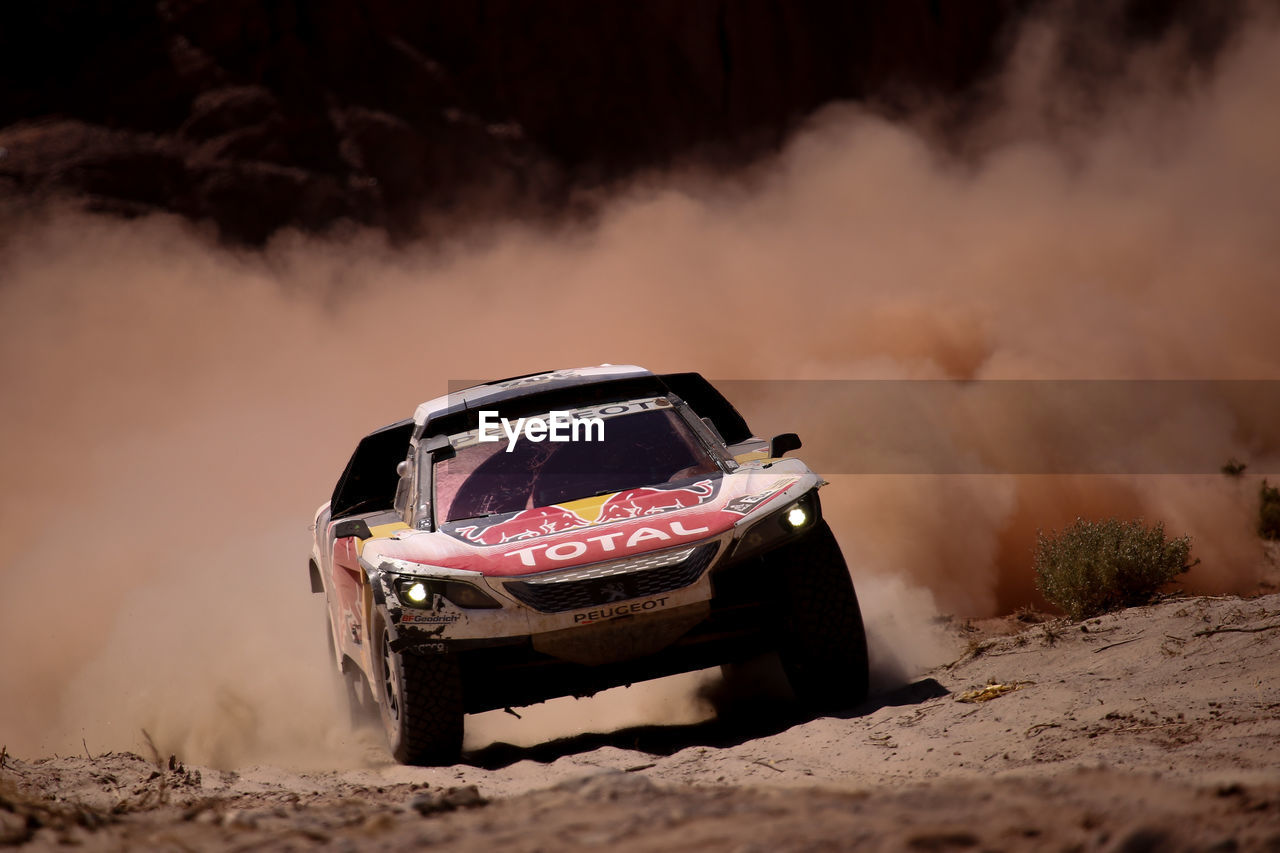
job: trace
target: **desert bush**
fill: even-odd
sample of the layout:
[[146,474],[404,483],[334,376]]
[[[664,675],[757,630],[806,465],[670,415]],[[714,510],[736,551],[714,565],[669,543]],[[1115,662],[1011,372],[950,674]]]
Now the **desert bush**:
[[1222,473],[1226,476],[1239,479],[1247,468],[1247,464],[1239,461],[1235,457],[1231,457],[1220,469]]
[[1261,483],[1258,531],[1263,538],[1275,540],[1280,539],[1280,488],[1269,486],[1265,479]]
[[1190,536],[1166,540],[1162,522],[1148,528],[1139,520],[1125,522],[1115,519],[1092,521],[1078,520],[1059,534],[1039,533],[1034,565],[1037,587],[1046,598],[1074,619],[1083,619],[1113,610],[1150,602],[1161,588],[1189,569]]

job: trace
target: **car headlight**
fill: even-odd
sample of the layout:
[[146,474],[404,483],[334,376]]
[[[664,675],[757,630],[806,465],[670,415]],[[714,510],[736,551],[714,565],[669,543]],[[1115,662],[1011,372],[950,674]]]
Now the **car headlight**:
[[423,582],[419,581],[415,581],[411,583],[402,582],[400,587],[404,600],[412,606],[420,606],[429,600],[430,594]]
[[502,607],[499,603],[478,587],[470,583],[412,576],[399,576],[395,583],[397,597],[403,606],[418,609],[437,609],[438,597],[448,601],[458,607],[466,609],[493,609]]
[[755,523],[743,534],[735,551],[735,556],[744,556],[773,546],[810,530],[822,519],[816,488],[795,501]]

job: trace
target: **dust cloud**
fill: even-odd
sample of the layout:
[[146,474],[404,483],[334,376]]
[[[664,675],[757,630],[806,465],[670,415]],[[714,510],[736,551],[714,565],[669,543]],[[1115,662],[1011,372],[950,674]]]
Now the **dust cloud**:
[[[700,372],[714,379],[869,378],[1280,379],[1275,236],[1280,219],[1280,35],[1270,18],[1248,24],[1209,74],[1179,74],[1176,92],[1153,85],[1177,50],[1141,54],[1075,132],[1055,138],[1037,112],[1054,97],[1052,80],[1025,69],[1055,46],[1042,29],[1020,45],[996,107],[966,138],[963,157],[943,153],[925,124],[892,123],[847,105],[815,115],[778,157],[742,178],[650,177],[613,199],[590,229],[507,225],[429,245],[391,248],[373,233],[325,239],[285,234],[259,254],[217,248],[201,230],[164,216],[124,222],[57,209],[8,216],[0,246],[0,383],[6,402],[0,413],[0,536],[7,545],[0,568],[0,740],[20,756],[141,748],[141,730],[185,760],[229,767],[263,762],[338,765],[370,761],[370,743],[351,733],[324,662],[322,604],[309,594],[305,570],[311,521],[359,436],[446,389],[448,380],[607,362]],[[1215,477],[838,476],[822,495],[856,577],[881,678],[907,677],[950,653],[927,628],[936,612],[987,616],[1034,600],[1029,564],[1036,528],[1058,528],[1078,515],[1118,514],[1164,520],[1170,533],[1191,533],[1200,564],[1186,579],[1196,591],[1244,591],[1257,581],[1257,544],[1249,527],[1258,471],[1278,471],[1274,424],[1252,425],[1228,402],[1205,411],[1204,440],[1251,464],[1241,482]],[[704,712],[670,684],[626,693],[649,721],[691,721]],[[766,409],[757,432],[840,433],[844,423],[798,423]],[[570,701],[550,728],[608,725]],[[1050,438],[1015,422],[999,429],[1008,441],[1043,446]],[[969,440],[959,423],[939,440]],[[488,723],[484,736],[517,739]]]

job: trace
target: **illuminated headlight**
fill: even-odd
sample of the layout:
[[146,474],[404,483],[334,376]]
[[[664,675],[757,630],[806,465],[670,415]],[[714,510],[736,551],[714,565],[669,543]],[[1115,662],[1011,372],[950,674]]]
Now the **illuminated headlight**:
[[735,556],[743,556],[781,543],[787,539],[809,530],[820,520],[820,508],[816,490],[811,490],[796,501],[756,522],[741,538],[735,552]]
[[469,583],[431,578],[409,577],[401,576],[396,581],[395,585],[397,596],[405,607],[423,609],[435,609],[438,604],[437,596],[460,608],[469,609],[493,609],[502,607],[499,603],[478,587]]

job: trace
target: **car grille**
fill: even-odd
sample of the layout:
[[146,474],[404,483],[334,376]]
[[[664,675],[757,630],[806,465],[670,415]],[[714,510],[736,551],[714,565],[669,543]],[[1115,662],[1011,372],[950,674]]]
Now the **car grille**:
[[[701,546],[662,552],[545,576],[536,580],[508,581],[504,588],[518,600],[542,612],[554,613],[585,608],[607,603],[649,596],[681,588],[695,582],[707,567],[717,550],[717,542]],[[665,565],[660,564],[667,559],[675,560]],[[659,562],[657,567],[645,568]]]

